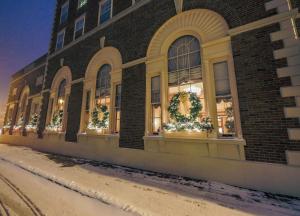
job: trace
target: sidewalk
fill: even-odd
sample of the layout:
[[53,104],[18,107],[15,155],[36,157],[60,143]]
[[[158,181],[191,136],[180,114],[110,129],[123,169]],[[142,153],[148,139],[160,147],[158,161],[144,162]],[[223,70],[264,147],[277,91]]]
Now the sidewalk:
[[219,183],[194,180],[186,178],[134,169],[87,160],[37,152],[25,147],[19,147],[0,144],[0,160],[3,160],[41,177],[52,181],[71,190],[79,192],[83,195],[91,197],[129,212],[135,213],[139,215],[160,215],[164,216],[187,215],[269,215],[300,215],[300,199],[296,199],[283,196],[278,196],[261,192],[238,188]]

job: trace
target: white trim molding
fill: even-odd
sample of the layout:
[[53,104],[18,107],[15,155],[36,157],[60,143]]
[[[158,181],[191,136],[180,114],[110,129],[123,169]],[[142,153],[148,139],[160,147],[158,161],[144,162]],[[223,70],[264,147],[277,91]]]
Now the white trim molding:
[[[292,8],[290,0],[273,0],[265,4],[266,10],[276,9],[279,14],[275,16],[282,18],[276,20],[280,25],[280,31],[271,33],[270,36],[272,42],[282,40],[284,45],[283,49],[275,50],[274,53],[274,58],[277,59],[287,58],[287,67],[277,69],[277,74],[279,78],[287,77],[291,77],[291,86],[281,87],[280,91],[283,98],[288,97],[294,97],[296,102],[296,107],[284,107],[284,114],[286,118],[298,118],[300,121],[300,41],[298,35],[297,29],[295,23],[295,19],[299,16],[298,9],[294,9]],[[290,140],[300,140],[300,128],[288,128],[288,135]]]

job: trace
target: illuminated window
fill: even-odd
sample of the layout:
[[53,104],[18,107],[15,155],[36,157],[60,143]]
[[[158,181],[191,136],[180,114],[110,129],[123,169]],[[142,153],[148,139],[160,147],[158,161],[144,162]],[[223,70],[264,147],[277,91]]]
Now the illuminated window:
[[228,66],[227,62],[222,62],[214,64],[215,87],[216,89],[217,115],[218,121],[218,131],[221,136],[234,136],[235,134],[234,114],[233,107],[232,98],[230,88],[230,83],[228,73]]
[[161,109],[160,90],[160,76],[156,76],[151,78],[151,100],[152,118],[152,133],[155,134],[159,134],[161,130]]
[[66,3],[62,5],[61,9],[60,20],[60,24],[62,24],[66,22],[68,18],[69,2],[68,0]]
[[[179,92],[191,92],[196,93],[200,100],[202,104],[203,108],[201,112],[199,117],[206,116],[203,84],[202,77],[201,61],[200,46],[198,39],[192,36],[183,36],[175,41],[170,47],[168,53],[168,83],[169,89],[168,100],[170,101],[173,96]],[[181,102],[179,106],[179,111],[185,115],[189,113],[191,105],[188,100],[186,103]]]
[[59,85],[57,97],[57,104],[58,110],[62,110],[63,112],[64,108],[65,98],[66,90],[66,86],[67,82],[64,78],[64,81],[63,79]]
[[121,85],[117,85],[116,87],[115,100],[115,127],[114,131],[115,133],[119,133],[120,129],[120,125],[121,109],[121,95],[122,87]]
[[86,6],[87,1],[88,0],[78,0],[78,9],[84,6],[85,4]]
[[102,0],[101,2],[100,0],[99,7],[99,24],[102,24],[109,20],[112,16],[112,4],[111,0]]
[[96,88],[96,94],[97,104],[100,105],[104,105],[109,106],[110,104],[110,91],[111,83],[110,85],[111,77],[111,66],[107,64],[104,64],[100,69],[97,75]]
[[57,34],[56,49],[57,50],[62,49],[64,45],[65,30],[63,30]]
[[74,36],[73,35],[74,39],[75,40],[84,34],[85,22],[85,16],[86,15],[82,16],[75,21]]

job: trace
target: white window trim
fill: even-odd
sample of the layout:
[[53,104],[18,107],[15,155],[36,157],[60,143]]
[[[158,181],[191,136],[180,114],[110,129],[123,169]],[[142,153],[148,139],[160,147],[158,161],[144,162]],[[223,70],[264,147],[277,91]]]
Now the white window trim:
[[[101,9],[101,5],[105,3],[105,2],[109,0],[100,0],[99,2],[98,17],[98,26],[103,24],[100,23]],[[111,5],[110,16],[110,20],[113,16],[113,0],[111,0]]]
[[[56,39],[56,43],[55,50],[58,50],[63,48],[64,47],[65,33],[65,27],[64,29],[57,33]],[[58,36],[61,34],[63,34],[63,37],[62,48],[57,49],[59,48],[57,46],[58,40]]]
[[68,6],[68,17],[69,15],[69,1],[67,1],[61,6],[60,15],[60,24],[62,24],[62,19],[61,21],[62,17],[62,8],[66,6],[67,4]]
[[78,0],[77,9],[79,9],[83,7],[83,6],[87,4],[88,0],[87,0],[85,4],[81,6],[80,6],[79,2],[80,4],[80,0]]
[[77,40],[75,38],[76,30],[76,26],[77,22],[83,18],[83,24],[82,35],[79,37],[77,39],[81,37],[85,34],[85,24],[86,14],[81,15],[79,18],[78,17],[75,21],[74,28],[73,36],[73,40]]

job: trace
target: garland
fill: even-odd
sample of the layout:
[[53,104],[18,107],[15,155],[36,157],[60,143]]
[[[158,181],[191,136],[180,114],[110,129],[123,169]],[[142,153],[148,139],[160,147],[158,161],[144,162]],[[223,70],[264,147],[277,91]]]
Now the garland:
[[[109,114],[108,107],[105,105],[101,105],[96,107],[95,107],[91,115],[91,119],[89,124],[88,127],[89,129],[96,130],[107,129],[109,124]],[[103,113],[103,118],[101,119],[99,119],[99,114],[102,113]]]
[[[212,132],[213,128],[212,121],[211,123],[211,118],[209,117],[202,118],[200,122],[198,121],[197,120],[202,109],[202,105],[200,100],[197,96],[196,93],[190,92],[179,92],[173,96],[170,102],[170,106],[168,107],[168,111],[173,122],[171,123],[164,124],[163,127],[166,131],[170,132],[181,131],[190,131],[199,132],[201,131]],[[179,112],[179,105],[181,100],[187,100],[187,97],[191,103],[191,106],[189,115],[184,115]]]

